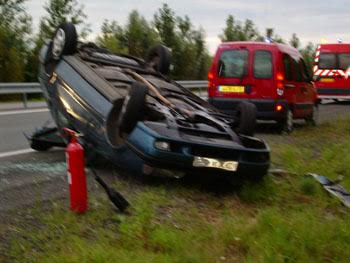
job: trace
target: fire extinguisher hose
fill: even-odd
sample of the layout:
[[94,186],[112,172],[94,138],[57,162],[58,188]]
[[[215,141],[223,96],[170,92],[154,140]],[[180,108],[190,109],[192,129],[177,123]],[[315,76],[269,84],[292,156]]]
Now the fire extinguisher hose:
[[107,185],[102,179],[101,177],[97,175],[97,173],[93,168],[92,171],[94,175],[95,180],[100,184],[107,194],[110,200],[119,210],[123,212],[124,211],[130,206],[129,202],[118,192],[112,188]]

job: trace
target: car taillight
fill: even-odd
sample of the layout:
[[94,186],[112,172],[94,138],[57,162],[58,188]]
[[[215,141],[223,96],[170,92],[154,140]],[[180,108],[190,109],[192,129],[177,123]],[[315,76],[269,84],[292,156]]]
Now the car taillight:
[[283,96],[284,92],[284,77],[282,73],[278,73],[276,76],[277,84],[277,95],[279,96]]
[[214,75],[212,71],[211,70],[208,74],[208,95],[209,97],[213,97],[215,94],[215,90]]

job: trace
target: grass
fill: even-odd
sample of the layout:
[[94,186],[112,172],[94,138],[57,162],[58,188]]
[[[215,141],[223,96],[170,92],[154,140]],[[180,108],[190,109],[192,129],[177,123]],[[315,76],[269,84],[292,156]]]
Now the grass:
[[3,244],[0,250],[0,262],[348,262],[350,254],[350,211],[329,195],[310,177],[304,175],[308,172],[318,173],[333,179],[337,178],[340,174],[344,176],[344,186],[350,189],[350,156],[348,152],[350,148],[350,119],[345,119],[327,123],[315,128],[301,128],[291,135],[268,140],[272,151],[272,163],[274,167],[281,167],[291,172],[282,176],[267,176],[261,184],[247,183],[238,189],[221,193],[205,190],[200,187],[169,181],[158,183],[144,183],[123,177],[118,177],[117,187],[126,195],[132,205],[129,215],[116,213],[102,192],[90,197],[90,211],[84,215],[76,215],[68,212],[66,204],[56,203],[49,209],[36,208],[26,211],[26,218],[33,218],[27,222],[19,221],[5,225],[0,223],[0,240]]

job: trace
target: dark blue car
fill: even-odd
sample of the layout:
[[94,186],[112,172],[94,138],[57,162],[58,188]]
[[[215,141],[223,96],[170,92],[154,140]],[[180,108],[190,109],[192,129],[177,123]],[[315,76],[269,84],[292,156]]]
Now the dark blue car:
[[[248,103],[242,103],[236,115],[230,116],[220,112],[206,102],[167,77],[170,64],[170,50],[162,45],[157,45],[150,50],[145,60],[124,55],[114,54],[91,43],[78,43],[75,27],[71,24],[64,24],[58,28],[53,39],[41,50],[39,79],[52,115],[60,133],[64,127],[70,128],[82,134],[81,141],[89,156],[101,155],[121,167],[146,174],[150,174],[159,169],[176,172],[187,172],[218,174],[239,175],[261,179],[267,172],[269,165],[269,148],[262,140],[252,137],[255,124],[255,107]],[[38,137],[32,136],[32,147],[38,150],[48,149],[50,145]]]

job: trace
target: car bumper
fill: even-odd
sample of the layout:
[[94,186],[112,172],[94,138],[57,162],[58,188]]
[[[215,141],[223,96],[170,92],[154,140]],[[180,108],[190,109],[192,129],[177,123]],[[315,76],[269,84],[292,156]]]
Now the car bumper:
[[318,88],[317,90],[319,100],[320,99],[349,99],[350,97],[350,88]]
[[[148,164],[153,167],[180,170],[188,172],[193,171],[201,171],[205,173],[214,173],[219,170],[223,172],[234,174],[265,174],[269,167],[269,149],[264,142],[261,142],[260,149],[250,148],[242,146],[236,149],[222,146],[206,144],[204,139],[202,143],[190,143],[183,141],[176,140],[162,136],[145,125],[140,121],[128,138],[127,146]],[[212,168],[206,167],[195,167],[194,164],[195,157],[201,157],[227,161],[237,163],[236,171],[216,167]],[[155,141],[167,142],[170,146],[170,150],[161,150],[155,147]],[[257,141],[257,139],[250,139]]]
[[[278,120],[286,118],[287,111],[288,107],[288,102],[285,100],[278,100],[264,99],[260,100],[254,99],[244,99],[222,98],[208,98],[209,103],[221,111],[228,114],[233,114],[236,108],[241,101],[248,101],[252,103],[256,106],[257,112],[257,118],[264,120]],[[276,111],[276,105],[282,105],[282,111]]]

